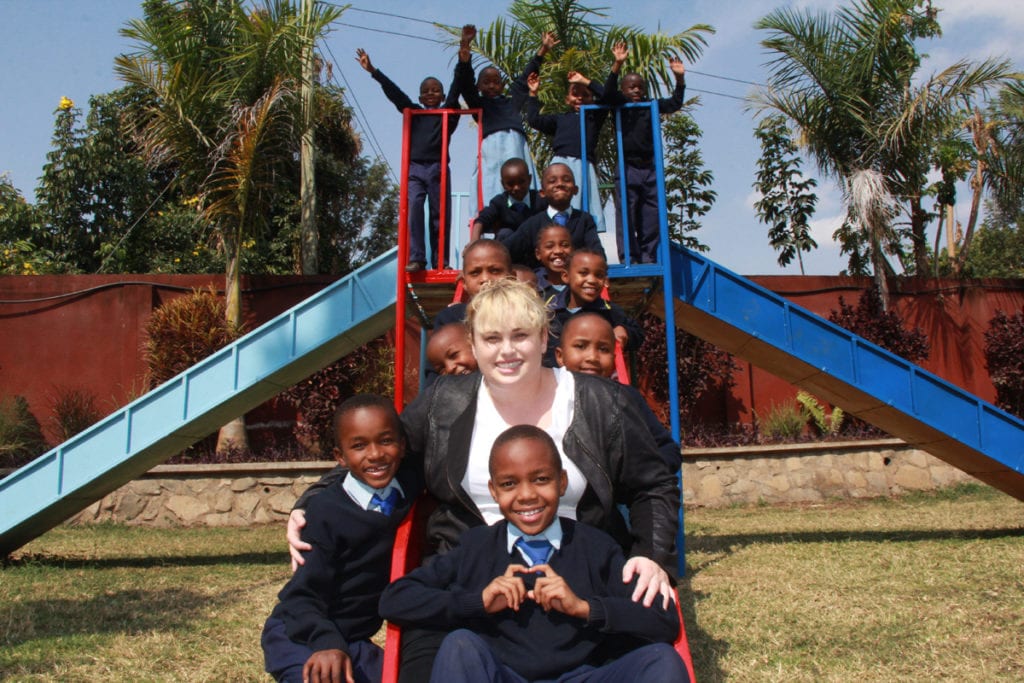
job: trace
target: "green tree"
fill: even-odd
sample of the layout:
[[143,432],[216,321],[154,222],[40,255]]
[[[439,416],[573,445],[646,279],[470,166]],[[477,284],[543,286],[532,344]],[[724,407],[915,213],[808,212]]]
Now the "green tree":
[[[226,260],[226,318],[233,327],[241,323],[240,280],[243,250],[255,244],[254,235],[267,229],[267,219],[281,169],[298,147],[298,134],[293,122],[301,119],[301,104],[296,96],[302,77],[302,56],[306,47],[322,35],[340,10],[317,3],[308,17],[285,0],[267,0],[251,11],[235,0],[199,0],[188,3],[174,3],[169,0],[145,0],[143,19],[130,21],[121,34],[136,42],[137,52],[118,56],[115,69],[126,82],[144,89],[152,99],[136,123],[141,147],[153,165],[173,164],[180,187],[198,197],[200,207],[218,238]],[[217,450],[245,444],[244,425],[236,422],[229,434],[223,428]]]
[[772,247],[778,252],[778,263],[785,268],[796,256],[800,267],[800,273],[804,274],[801,252],[808,252],[818,246],[810,234],[809,221],[815,210],[817,196],[811,189],[817,186],[814,178],[804,178],[800,167],[801,161],[783,116],[769,116],[762,120],[755,132],[760,144],[762,152],[757,164],[758,169],[754,186],[762,196],[754,206],[760,220],[769,226],[768,236]]
[[38,224],[37,208],[27,202],[11,181],[7,173],[0,174],[0,274],[29,274],[46,271],[50,264],[50,258],[35,248],[31,241]]
[[690,114],[680,112],[667,118],[662,127],[662,133],[665,140],[665,179],[667,214],[670,237],[693,251],[706,252],[709,248],[693,234],[701,227],[701,218],[709,212],[717,197],[717,193],[712,189],[714,178],[713,172],[705,167],[699,145],[703,133]]
[[[769,34],[761,43],[771,54],[767,86],[754,97],[754,106],[783,114],[798,130],[801,143],[822,172],[838,181],[848,199],[847,227],[864,236],[843,242],[843,249],[859,262],[864,258],[848,249],[866,247],[879,291],[886,297],[886,277],[893,269],[887,258],[893,254],[910,270],[927,273],[928,253],[925,231],[932,216],[923,206],[934,147],[960,125],[962,111],[969,110],[975,98],[1013,78],[1007,61],[986,60],[976,65],[963,60],[927,78],[919,77],[921,59],[914,42],[941,35],[934,7],[920,0],[859,0],[830,14],[781,8],[760,19],[755,26]],[[898,215],[905,216],[908,227],[901,231],[893,224]]]
[[1024,278],[1024,232],[1019,228],[1024,218],[1024,212],[1018,213],[1014,219],[1005,215],[994,202],[989,202],[987,215],[975,235],[974,241],[965,265],[965,274],[973,277]]
[[1005,215],[1014,215],[1024,212],[1024,83],[1016,82],[1009,84],[1001,90],[999,96],[991,105],[989,117],[998,123],[994,143],[994,151],[990,160],[991,172],[987,179],[991,188],[996,207]]

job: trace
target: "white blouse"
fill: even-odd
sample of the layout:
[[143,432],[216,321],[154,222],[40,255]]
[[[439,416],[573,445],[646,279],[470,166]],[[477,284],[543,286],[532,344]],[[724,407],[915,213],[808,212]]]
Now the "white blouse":
[[[513,425],[507,424],[497,411],[485,382],[481,382],[477,397],[476,414],[470,445],[467,468],[461,484],[481,513],[486,523],[491,525],[503,518],[488,489],[489,472],[488,463],[491,448],[496,437]],[[558,515],[576,520],[576,508],[584,492],[587,483],[581,471],[564,453],[562,441],[574,415],[574,379],[571,372],[558,368],[553,370],[557,385],[551,411],[551,425],[545,429],[558,447],[563,469],[567,472],[568,484],[566,494],[561,498]]]

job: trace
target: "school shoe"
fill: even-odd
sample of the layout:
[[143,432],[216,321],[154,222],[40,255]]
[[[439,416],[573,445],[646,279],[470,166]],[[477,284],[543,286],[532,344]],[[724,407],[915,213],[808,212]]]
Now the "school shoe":
[[417,272],[421,271],[425,269],[426,263],[419,261],[410,261],[405,268],[405,272]]

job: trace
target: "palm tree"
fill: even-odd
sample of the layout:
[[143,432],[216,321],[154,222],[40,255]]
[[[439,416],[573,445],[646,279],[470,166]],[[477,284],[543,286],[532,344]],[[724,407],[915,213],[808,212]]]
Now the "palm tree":
[[[864,186],[896,198],[900,212],[905,213],[910,231],[900,231],[884,213],[873,213],[873,220],[848,211],[848,225],[859,227],[846,233],[852,240],[843,246],[854,260],[863,256],[851,252],[866,244],[880,290],[886,271],[891,270],[886,253],[903,257],[903,237],[909,237],[914,261],[902,264],[927,273],[928,255],[925,230],[931,217],[922,205],[935,148],[959,127],[961,111],[969,110],[975,98],[1013,78],[1008,61],[987,60],[977,64],[961,61],[922,81],[917,76],[921,61],[914,40],[940,35],[934,7],[915,0],[859,0],[831,14],[779,9],[759,20],[754,26],[770,34],[761,44],[773,54],[767,86],[751,98],[755,109],[776,111],[786,117],[798,128],[800,143],[823,173],[837,180],[849,199]],[[860,171],[872,171],[870,177],[883,184],[852,182]]]
[[[612,63],[612,46],[620,41],[629,44],[630,52],[623,72],[634,71],[641,73],[650,85],[653,95],[671,91],[676,80],[668,67],[668,59],[677,57],[691,63],[699,58],[706,43],[705,35],[714,33],[714,28],[705,24],[697,24],[676,34],[646,33],[635,27],[602,23],[606,16],[601,10],[584,6],[577,0],[513,0],[508,10],[511,21],[500,17],[478,32],[473,50],[511,78],[517,76],[536,51],[545,32],[552,31],[560,41],[541,69],[543,82],[565,82],[567,72],[576,70],[602,82]],[[541,87],[540,98],[544,106],[561,106],[565,93],[564,89]],[[531,137],[531,149],[539,162],[549,156],[539,135]],[[610,149],[598,156],[603,160],[615,159]],[[608,176],[611,170],[605,169],[602,175]],[[449,29],[457,39],[457,30]]]
[[[292,122],[305,114],[295,94],[302,80],[302,52],[320,36],[341,11],[318,3],[307,17],[286,0],[266,0],[250,11],[238,0],[194,0],[186,4],[163,0],[145,0],[143,19],[130,21],[121,34],[137,42],[138,51],[117,57],[116,70],[122,79],[145,90],[151,98],[134,124],[141,146],[151,163],[173,165],[181,189],[197,198],[201,210],[215,232],[226,257],[226,319],[234,326],[241,325],[240,266],[246,241],[259,231],[282,163],[290,162],[292,151],[298,148],[298,134]],[[245,447],[244,425],[235,424],[230,435],[223,430],[217,448]]]

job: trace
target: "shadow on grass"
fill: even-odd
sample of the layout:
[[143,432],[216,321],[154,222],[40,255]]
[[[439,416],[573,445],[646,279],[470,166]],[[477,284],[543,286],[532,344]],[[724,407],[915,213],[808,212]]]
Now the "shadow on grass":
[[678,593],[696,678],[701,683],[715,683],[726,680],[726,675],[718,663],[726,656],[729,649],[729,642],[714,638],[702,628],[698,620],[696,607],[698,602],[706,597],[704,593],[693,591],[690,579],[692,572],[688,565],[688,576],[679,580]]
[[9,624],[9,629],[2,640],[6,648],[33,641],[44,641],[78,635],[132,633],[175,630],[186,627],[210,609],[221,603],[225,598],[211,599],[210,595],[186,589],[171,588],[162,590],[134,590],[109,591],[83,599],[59,598],[11,602],[0,607],[0,623]]
[[190,567],[221,565],[258,565],[284,567],[290,562],[287,552],[247,553],[208,555],[190,555],[137,557],[71,558],[59,555],[41,554],[26,554],[13,559],[8,558],[0,564],[1,567],[38,566],[73,569],[82,568],[92,568],[107,569],[130,568]]

